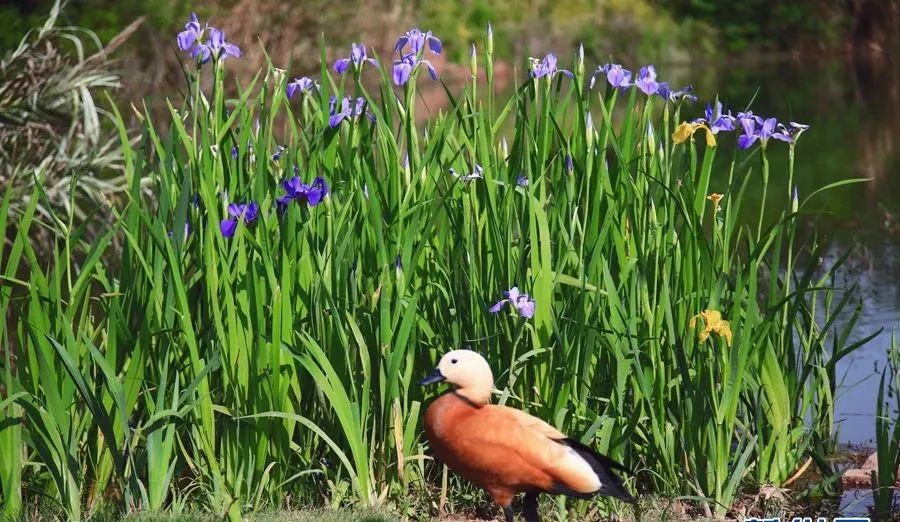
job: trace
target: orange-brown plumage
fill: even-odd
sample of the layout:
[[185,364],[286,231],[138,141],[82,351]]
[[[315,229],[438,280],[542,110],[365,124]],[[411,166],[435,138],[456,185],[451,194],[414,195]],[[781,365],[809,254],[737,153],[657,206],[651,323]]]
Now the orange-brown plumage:
[[598,493],[610,495],[629,501],[634,501],[608,467],[619,466],[566,436],[542,420],[516,409],[488,404],[493,382],[489,367],[481,356],[465,350],[457,350],[444,357],[430,382],[445,380],[456,388],[439,397],[427,408],[424,426],[432,450],[448,467],[466,479],[487,490],[506,513],[507,520],[511,520],[510,504],[517,493],[526,492],[526,516],[531,520],[537,520],[535,495],[542,492],[557,493],[586,498]]

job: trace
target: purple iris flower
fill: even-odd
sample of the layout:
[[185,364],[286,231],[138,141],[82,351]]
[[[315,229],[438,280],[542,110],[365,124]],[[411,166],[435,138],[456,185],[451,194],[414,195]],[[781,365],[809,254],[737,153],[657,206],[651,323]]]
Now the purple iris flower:
[[220,231],[225,238],[232,238],[236,232],[239,221],[241,221],[248,226],[258,219],[259,208],[256,202],[251,202],[248,204],[231,204],[227,206],[227,211],[231,218],[222,220],[220,224]]
[[756,119],[752,116],[739,118],[744,134],[740,135],[738,139],[738,144],[740,149],[748,149],[755,142],[758,137],[756,133]]
[[730,132],[735,130],[737,121],[735,117],[731,115],[731,111],[725,112],[721,101],[716,101],[715,106],[707,104],[704,115],[705,117],[693,121],[696,123],[702,123],[708,125],[714,135],[722,131]]
[[318,177],[309,185],[303,183],[300,177],[296,176],[290,179],[285,180],[282,184],[286,194],[277,199],[278,204],[286,206],[292,201],[296,201],[299,203],[305,203],[311,207],[317,206],[329,194],[329,188],[323,177]]
[[776,118],[767,118],[762,121],[758,135],[761,143],[765,144],[775,131],[777,127],[778,123]]
[[659,83],[656,81],[657,77],[654,65],[649,65],[641,68],[638,74],[637,79],[634,84],[639,89],[645,94],[649,96],[655,94],[659,88]]
[[329,100],[330,110],[329,126],[333,128],[339,126],[342,121],[351,119],[366,114],[373,123],[376,117],[366,110],[367,103],[364,97],[358,97],[353,104],[350,97],[345,97],[341,103],[341,110],[337,111],[337,99],[333,96]]
[[296,78],[287,85],[286,89],[288,98],[292,98],[297,93],[304,93],[312,91],[314,89],[318,90],[319,86],[317,82],[307,77],[303,77],[299,78]]
[[693,89],[693,86],[689,85],[677,90],[672,90],[667,82],[660,82],[656,94],[658,95],[668,102],[677,102],[681,100],[686,100],[692,102],[698,101],[698,97],[692,93]]
[[671,89],[668,82],[659,82],[655,94],[659,96],[665,100],[665,101],[669,101],[669,97],[672,93]]
[[571,155],[567,154],[565,157],[565,167],[567,172],[571,172],[574,170],[574,166],[573,159]]
[[277,162],[278,161],[279,161],[286,151],[286,147],[282,146],[283,145],[278,145],[275,152],[272,156],[272,160]]
[[250,224],[258,218],[259,208],[258,204],[252,201],[248,204],[235,204],[233,203],[229,205],[227,210],[232,217],[242,217],[245,224]]
[[196,12],[190,15],[189,21],[184,26],[185,30],[178,33],[177,38],[177,44],[180,50],[185,51],[191,50],[194,45],[200,38],[202,31]]
[[558,73],[561,73],[572,79],[573,75],[573,72],[563,69],[558,69],[556,56],[552,53],[548,53],[543,59],[539,60],[534,58],[530,58],[531,64],[531,71],[530,73],[533,78],[541,78],[547,76],[552,76]]
[[217,60],[223,60],[229,56],[240,57],[242,53],[237,46],[226,41],[224,33],[220,30],[216,28],[211,27],[207,29],[209,34],[206,43],[199,43],[192,52],[192,56],[197,57],[199,56],[201,65],[207,62],[214,56]]
[[313,206],[318,204],[329,194],[330,190],[326,181],[321,177],[316,177],[310,186],[310,189],[307,194],[306,198],[308,205]]
[[231,219],[221,220],[220,227],[220,231],[223,236],[228,239],[231,239],[234,235],[237,229],[237,220]]
[[738,117],[744,132],[738,139],[739,148],[744,149],[749,149],[758,139],[763,147],[767,144],[768,139],[772,137],[778,123],[776,118],[769,118],[765,119],[754,115],[748,111],[747,113],[739,113]]
[[809,125],[793,122],[789,122],[789,127],[779,123],[776,132],[772,133],[772,137],[779,140],[792,144],[796,141],[800,134],[809,128]]
[[418,57],[418,55],[410,53],[404,56],[401,59],[394,61],[393,72],[393,80],[396,86],[400,86],[404,85],[408,82],[413,71],[421,65],[425,65],[427,67],[429,74],[433,80],[437,80],[437,73],[430,61]]
[[783,124],[779,123],[776,129],[772,134],[772,138],[789,143],[793,143],[794,140],[789,131]]
[[363,44],[352,43],[350,53],[348,57],[339,59],[334,63],[333,68],[336,73],[343,75],[352,63],[355,66],[357,70],[361,70],[362,66],[367,62],[377,67],[377,62],[373,59],[368,57],[367,54],[366,46]]
[[591,76],[590,88],[593,89],[597,75],[602,74],[606,75],[607,80],[612,87],[617,88],[627,88],[631,86],[632,75],[631,71],[624,69],[621,65],[609,63],[599,67]]
[[508,303],[516,309],[520,316],[527,318],[532,318],[535,311],[535,301],[530,298],[528,294],[521,293],[517,287],[513,287],[503,293],[505,297],[494,305],[488,310],[492,313],[497,313],[502,310],[504,306]]
[[231,150],[231,155],[233,159],[236,159],[238,156],[239,151],[237,146],[233,146]]
[[416,28],[410,30],[404,35],[399,38],[395,47],[395,52],[401,52],[408,44],[412,54],[418,54],[427,44],[432,53],[437,54],[441,54],[442,50],[442,44],[440,40],[434,36],[431,31],[423,32]]
[[517,179],[517,185],[524,188],[524,187],[528,187],[529,183],[529,181],[527,177],[523,174],[524,175],[519,175]]
[[283,215],[287,210],[290,203],[294,201],[292,197],[287,194],[285,194],[276,198],[276,209],[279,215]]

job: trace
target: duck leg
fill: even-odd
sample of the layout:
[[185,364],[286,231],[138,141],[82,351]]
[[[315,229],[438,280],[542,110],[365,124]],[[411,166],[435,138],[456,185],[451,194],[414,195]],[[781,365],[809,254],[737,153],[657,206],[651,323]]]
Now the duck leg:
[[538,512],[538,495],[535,493],[527,493],[524,498],[524,514],[526,522],[540,522],[540,516]]
[[494,487],[492,488],[488,488],[488,491],[491,495],[495,503],[503,508],[505,519],[506,522],[514,522],[514,518],[512,506],[513,496],[514,498],[514,492],[502,487]]

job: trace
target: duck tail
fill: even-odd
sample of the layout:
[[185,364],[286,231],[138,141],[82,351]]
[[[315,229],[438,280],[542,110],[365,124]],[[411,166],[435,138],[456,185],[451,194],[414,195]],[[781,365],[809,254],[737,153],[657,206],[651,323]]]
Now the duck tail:
[[589,464],[600,480],[601,488],[595,493],[613,497],[628,503],[635,504],[636,500],[632,495],[628,493],[624,486],[623,480],[612,471],[616,469],[634,475],[633,471],[594,450],[588,446],[572,438],[565,438],[561,442],[573,449]]

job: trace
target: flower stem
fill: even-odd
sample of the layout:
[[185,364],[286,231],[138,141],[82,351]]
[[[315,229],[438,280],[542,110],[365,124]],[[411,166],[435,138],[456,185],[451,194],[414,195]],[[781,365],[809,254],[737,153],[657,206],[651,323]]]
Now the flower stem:
[[762,160],[762,174],[763,178],[762,197],[760,205],[758,228],[757,241],[761,240],[764,217],[767,198],[767,193],[769,178],[769,165],[765,149],[763,146],[761,154]]

